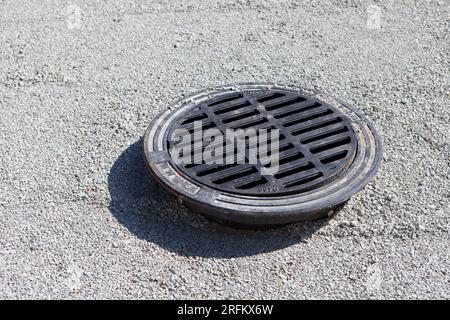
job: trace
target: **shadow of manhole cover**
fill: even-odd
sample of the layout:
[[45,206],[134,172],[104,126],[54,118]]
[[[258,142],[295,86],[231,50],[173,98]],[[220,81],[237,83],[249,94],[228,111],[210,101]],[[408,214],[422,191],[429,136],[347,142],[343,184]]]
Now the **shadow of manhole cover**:
[[246,227],[272,227],[303,220],[311,220],[325,217],[363,187],[375,175],[381,160],[381,142],[374,128],[360,112],[346,103],[322,93],[269,84],[241,84],[226,86],[200,92],[178,101],[156,117],[145,134],[144,145],[145,158],[151,173],[160,183],[179,198],[188,207],[220,222]]

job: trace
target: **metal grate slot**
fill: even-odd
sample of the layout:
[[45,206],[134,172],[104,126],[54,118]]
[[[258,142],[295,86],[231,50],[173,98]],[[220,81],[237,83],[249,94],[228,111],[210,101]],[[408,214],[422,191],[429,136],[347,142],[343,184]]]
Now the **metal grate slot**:
[[299,108],[281,113],[276,114],[273,116],[277,119],[283,118],[286,117],[303,112],[316,108],[321,106],[321,104],[315,103],[315,104]]
[[310,137],[311,138],[307,138],[299,141],[303,144],[306,144],[320,140],[337,135],[348,131],[348,129],[347,127],[344,127],[337,129]]
[[256,168],[252,167],[241,171],[237,172],[233,174],[226,176],[216,180],[212,181],[215,184],[221,184],[235,180],[239,178],[241,178],[251,174],[257,173],[258,171]]
[[[288,155],[287,155],[280,157],[278,163],[280,166],[285,164],[299,160],[304,158],[304,155],[301,153],[294,153],[296,154]],[[267,163],[263,165],[266,167],[270,167],[270,163]]]
[[268,120],[264,118],[260,119],[256,119],[258,120],[248,122],[243,124],[237,125],[232,127],[232,129],[245,129],[256,126],[261,124],[269,122],[268,121]]
[[342,122],[342,118],[339,117],[334,119],[329,120],[325,120],[322,122],[320,122],[311,126],[306,126],[305,124],[305,127],[291,132],[292,135],[297,136],[295,135],[300,135],[311,131],[329,126]]
[[273,93],[275,94],[268,95],[268,96],[257,99],[258,102],[261,103],[271,100],[276,99],[280,97],[282,97],[286,94],[278,93]]
[[222,122],[226,124],[226,123],[230,123],[247,118],[252,116],[257,115],[260,113],[258,110],[251,110],[251,111],[241,114],[225,118],[222,119]]
[[307,162],[309,163],[305,164],[291,168],[288,169],[280,172],[274,175],[275,178],[278,179],[284,178],[289,176],[297,174],[304,171],[309,170],[314,168],[314,166],[311,162]]
[[345,138],[318,146],[310,149],[311,153],[315,154],[318,153],[341,146],[348,144],[351,142],[351,138],[349,137],[347,137]]
[[232,167],[237,165],[235,164],[228,164],[226,165],[218,166],[208,169],[196,172],[196,175],[200,177],[201,177],[215,173],[219,172]]
[[196,121],[200,121],[205,119],[209,117],[207,115],[203,113],[203,114],[198,115],[190,117],[184,120],[181,124],[182,125],[188,124]]
[[322,177],[324,175],[320,172],[316,172],[306,177],[303,177],[289,182],[285,184],[285,187],[288,188],[296,187],[302,185],[304,185],[308,183],[318,179]]
[[343,150],[339,152],[330,156],[325,157],[320,159],[320,161],[324,164],[332,163],[332,162],[344,159],[347,156],[348,152],[347,150]]
[[294,104],[295,104],[306,101],[306,99],[302,97],[297,97],[294,99],[285,101],[281,103],[277,103],[273,105],[270,105],[266,107],[266,110],[270,111],[293,105]]
[[221,110],[214,111],[215,114],[218,115],[225,113],[226,113],[240,109],[250,106],[251,106],[251,102],[250,104],[247,100],[246,102],[236,105],[220,109]]
[[324,116],[328,115],[333,114],[333,111],[329,110],[322,111],[308,116],[289,121],[283,124],[285,127],[289,127],[295,125]]

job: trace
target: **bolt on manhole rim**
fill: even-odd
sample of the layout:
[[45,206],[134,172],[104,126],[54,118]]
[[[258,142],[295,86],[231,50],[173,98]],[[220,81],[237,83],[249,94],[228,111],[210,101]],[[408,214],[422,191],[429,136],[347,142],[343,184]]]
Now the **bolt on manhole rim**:
[[[375,175],[381,160],[381,141],[375,130],[362,113],[344,102],[323,93],[306,91],[292,86],[282,86],[274,84],[236,84],[202,91],[180,100],[156,117],[145,134],[144,153],[151,174],[165,187],[179,198],[188,207],[218,221],[246,227],[270,227],[303,220],[311,220],[324,217],[362,188]],[[217,162],[218,157],[206,158],[218,150],[222,151],[225,159],[228,154],[243,155],[237,164],[238,155],[234,157],[234,162]],[[228,132],[248,133],[243,139],[234,141],[234,147],[228,149]],[[272,148],[265,158],[260,156],[264,146]],[[255,150],[259,152],[257,157],[248,156]],[[186,156],[185,150],[193,151],[193,155]],[[267,143],[262,143],[261,137],[267,138]],[[195,136],[200,127],[200,135]],[[252,136],[256,132],[260,135]]]

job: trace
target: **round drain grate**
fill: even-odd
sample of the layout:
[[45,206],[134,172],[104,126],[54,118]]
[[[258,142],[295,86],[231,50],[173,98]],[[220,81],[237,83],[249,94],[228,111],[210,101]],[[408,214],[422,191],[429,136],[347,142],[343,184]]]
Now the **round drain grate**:
[[[263,227],[279,225],[297,221],[320,218],[325,216],[359,190],[372,178],[378,168],[381,158],[381,143],[373,127],[362,114],[341,101],[321,93],[305,91],[297,88],[266,84],[239,84],[204,91],[181,100],[157,117],[150,126],[145,136],[144,151],[152,175],[189,207],[219,221],[252,227]],[[267,137],[260,134],[267,133]]]

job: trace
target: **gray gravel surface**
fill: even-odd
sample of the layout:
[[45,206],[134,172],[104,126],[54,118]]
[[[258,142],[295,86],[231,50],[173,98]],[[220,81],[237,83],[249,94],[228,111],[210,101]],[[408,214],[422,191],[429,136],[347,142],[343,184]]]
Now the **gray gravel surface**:
[[[189,0],[185,1],[35,1],[0,0],[0,298],[402,298],[450,298],[450,1],[378,1],[350,0],[301,1],[285,0],[255,1],[235,0],[213,1]],[[377,176],[363,191],[354,196],[343,210],[330,220],[294,225],[273,231],[255,232],[226,230],[181,207],[148,176],[140,152],[140,139],[153,116],[175,99],[206,87],[249,81],[267,81],[319,89],[346,100],[362,109],[379,130],[384,142],[383,164]],[[369,5],[377,5],[381,11],[381,29],[367,27]]]

